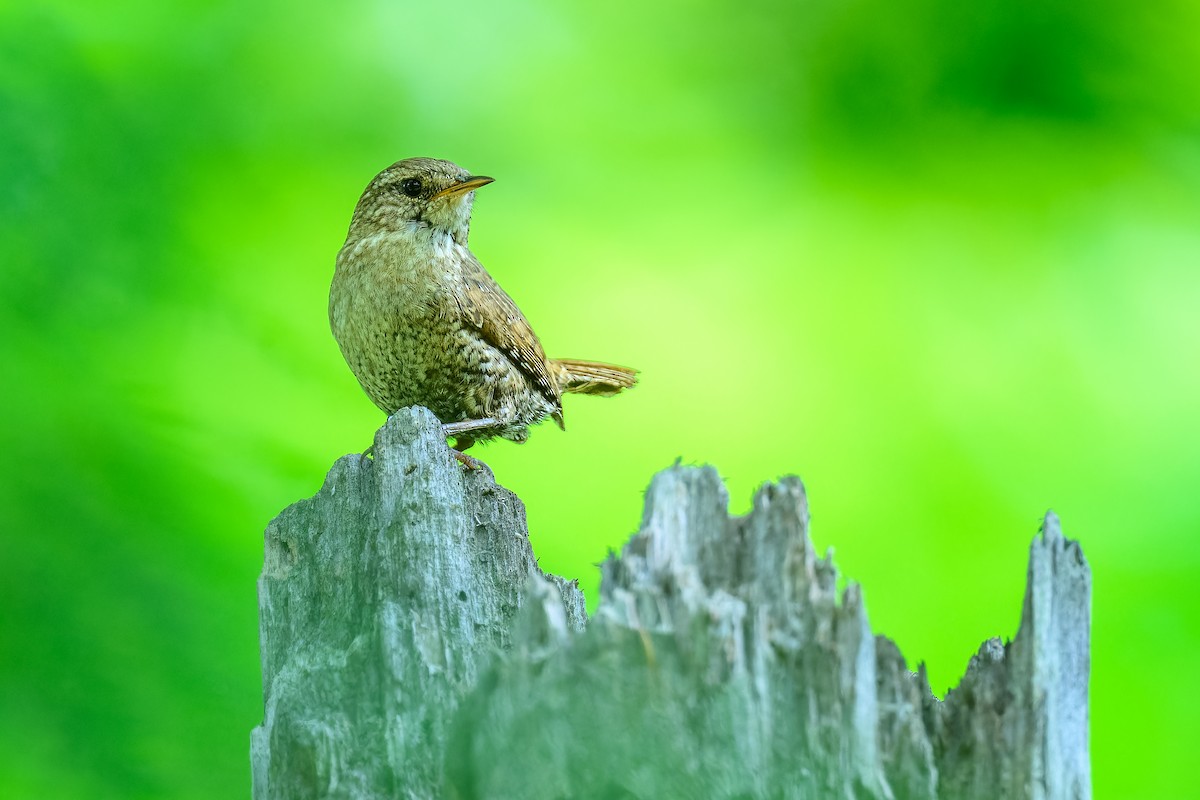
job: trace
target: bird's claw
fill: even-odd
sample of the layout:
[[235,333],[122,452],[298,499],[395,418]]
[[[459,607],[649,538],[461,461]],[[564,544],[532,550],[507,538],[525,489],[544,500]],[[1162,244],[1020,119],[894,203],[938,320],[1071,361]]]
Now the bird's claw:
[[451,455],[461,464],[469,470],[478,470],[482,468],[481,462],[471,456],[466,454],[455,448],[449,448]]

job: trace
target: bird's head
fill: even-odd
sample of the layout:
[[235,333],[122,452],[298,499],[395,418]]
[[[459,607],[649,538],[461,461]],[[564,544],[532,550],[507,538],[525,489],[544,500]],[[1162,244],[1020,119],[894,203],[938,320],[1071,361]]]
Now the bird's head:
[[473,175],[450,161],[427,158],[410,158],[395,163],[378,174],[365,189],[356,207],[351,224],[352,235],[356,230],[362,235],[391,230],[399,231],[414,226],[425,226],[446,231],[459,243],[466,244],[475,189],[492,182],[490,177]]

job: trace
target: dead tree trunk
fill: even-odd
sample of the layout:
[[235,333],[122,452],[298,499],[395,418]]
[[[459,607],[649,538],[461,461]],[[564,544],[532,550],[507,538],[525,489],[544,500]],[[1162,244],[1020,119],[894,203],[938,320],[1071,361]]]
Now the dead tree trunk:
[[351,455],[336,462],[319,494],[284,511],[268,528],[260,601],[265,717],[251,737],[255,798],[1073,798],[1090,798],[1087,708],[1091,576],[1079,546],[1064,539],[1052,514],[1033,543],[1022,624],[1013,642],[985,642],[958,688],[936,701],[922,672],[910,673],[893,642],[870,632],[859,587],[852,584],[838,597],[835,567],[813,551],[804,489],[796,478],[762,488],[748,517],[729,518],[725,490],[714,470],[674,466],[653,478],[640,533],[603,565],[600,610],[585,626],[581,594],[572,584],[540,572],[529,546],[521,503],[483,471],[465,472],[447,453],[437,421],[423,409],[401,411],[377,434],[374,461]]

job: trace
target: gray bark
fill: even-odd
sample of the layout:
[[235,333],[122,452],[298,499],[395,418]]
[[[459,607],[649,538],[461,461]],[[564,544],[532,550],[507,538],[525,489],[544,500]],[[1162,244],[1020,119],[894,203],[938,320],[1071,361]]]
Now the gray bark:
[[573,584],[541,573],[529,547],[521,503],[483,470],[467,472],[448,455],[437,421],[421,408],[397,413],[377,435],[374,461],[351,455],[336,462],[319,494],[288,509],[269,526],[260,595],[265,718],[251,736],[255,798],[669,798],[1089,798],[1087,699],[1091,576],[1079,546],[1064,539],[1052,513],[1033,543],[1022,624],[1012,643],[986,642],[946,701],[934,699],[923,672],[911,673],[892,641],[872,634],[858,585],[838,592],[835,566],[811,546],[805,490],[794,477],[761,489],[747,517],[729,518],[725,488],[712,468],[671,467],[652,480],[640,532],[603,564],[600,609],[585,626],[582,598]]

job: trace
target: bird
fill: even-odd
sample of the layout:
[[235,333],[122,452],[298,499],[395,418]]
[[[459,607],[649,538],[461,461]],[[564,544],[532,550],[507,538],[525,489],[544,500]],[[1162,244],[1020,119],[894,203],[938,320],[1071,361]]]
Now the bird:
[[420,157],[399,160],[373,177],[356,204],[345,242],[337,254],[328,310],[331,330],[348,365],[369,398],[389,417],[403,407],[422,405],[437,415],[458,459],[470,467],[472,459],[460,455],[474,444],[498,438],[524,443],[530,427],[550,417],[564,430],[562,399],[564,393],[612,396],[636,385],[638,370],[603,362],[547,358],[541,342],[521,310],[467,247],[475,191],[495,179],[470,172],[447,160]]

